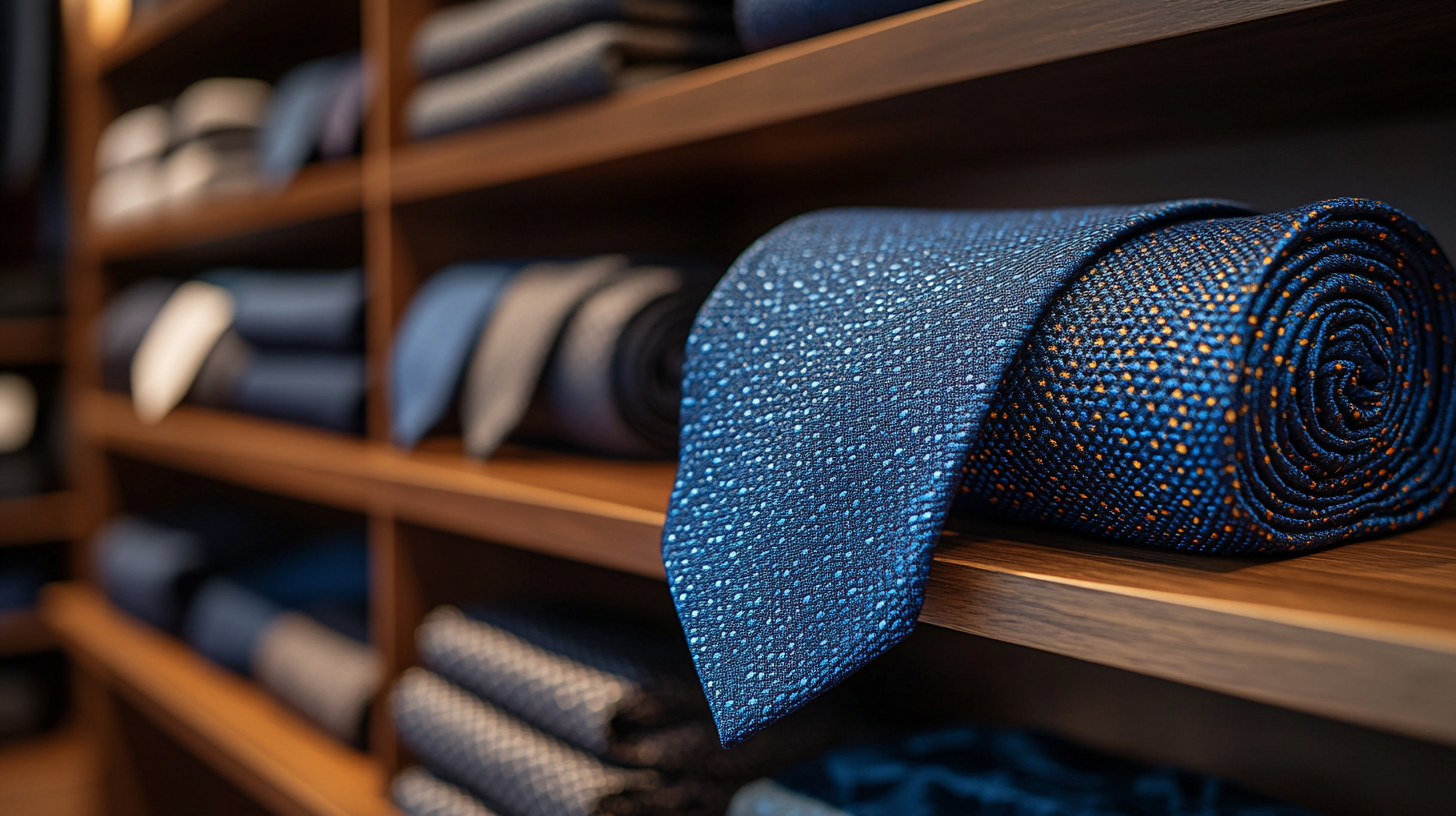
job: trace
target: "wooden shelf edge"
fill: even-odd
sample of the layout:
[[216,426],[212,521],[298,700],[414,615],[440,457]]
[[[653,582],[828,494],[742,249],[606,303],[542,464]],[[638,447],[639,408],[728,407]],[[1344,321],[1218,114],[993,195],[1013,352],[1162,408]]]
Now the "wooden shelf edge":
[[0,317],[0,365],[28,365],[61,363],[64,357],[65,321],[59,317]]
[[190,750],[274,812],[304,816],[399,816],[384,794],[385,779],[380,764],[326,736],[247,681],[210,664],[177,641],[125,616],[93,590],[77,584],[57,584],[47,587],[41,602],[41,614],[83,669],[98,675]]
[[0,657],[5,657],[39,653],[57,649],[57,642],[51,631],[34,611],[30,610],[0,613]]
[[[937,625],[1420,738],[1456,745],[1456,698],[1445,692],[1456,684],[1456,601],[1442,588],[1456,579],[1456,518],[1447,518],[1430,527],[1387,539],[1283,561],[1223,559],[1108,544],[1059,544],[1065,536],[1024,528],[1007,533],[1011,538],[951,531],[936,552],[922,620]],[[489,464],[473,472],[369,443],[196,409],[183,409],[156,427],[139,426],[122,397],[94,393],[85,413],[88,432],[109,447],[140,457],[256,487],[649,577],[664,577],[659,551],[663,512],[491,477]],[[1367,589],[1407,597],[1380,609],[1380,598],[1361,597]],[[1291,581],[1301,588],[1293,596],[1280,590]],[[1340,586],[1344,579],[1367,582],[1361,587]]]
[[0,500],[0,545],[20,545],[71,540],[77,536],[76,494],[72,491],[61,491],[44,494]]
[[453,468],[433,457],[400,452],[388,446],[286,424],[184,406],[155,427],[138,422],[126,397],[94,391],[84,397],[78,413],[82,432],[107,448],[134,457],[259,489],[361,512],[388,513],[401,520],[651,577],[663,577],[659,545],[664,512],[625,504],[605,498],[555,490],[506,478],[491,464],[470,465],[457,457]]
[[363,212],[362,160],[348,159],[333,163],[313,164],[303,169],[288,187],[276,192],[262,191],[251,194],[205,200],[180,211],[169,211],[133,224],[93,227],[97,249],[104,260],[119,260],[164,252]]
[[926,8],[732,60],[571,108],[403,146],[391,152],[391,185],[396,202],[418,201],[471,191],[716,138],[925,90],[1102,52],[1299,11],[1340,0],[1206,3],[1195,0],[1176,0],[1134,10],[1089,0],[1060,3],[1054,14],[1039,5],[1010,0],[953,0]]

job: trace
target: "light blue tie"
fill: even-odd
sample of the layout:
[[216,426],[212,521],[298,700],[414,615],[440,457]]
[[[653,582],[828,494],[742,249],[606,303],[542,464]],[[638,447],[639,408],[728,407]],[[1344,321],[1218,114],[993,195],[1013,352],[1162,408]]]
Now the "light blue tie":
[[908,635],[918,617],[933,549],[957,492],[974,511],[1142,543],[1210,552],[1289,552],[1386,532],[1426,519],[1443,505],[1452,487],[1456,349],[1456,277],[1430,235],[1385,204],[1343,199],[1260,217],[1217,202],[1179,202],[1141,207],[989,212],[841,210],[804,215],[772,231],[743,253],[699,314],[688,348],[682,410],[681,458],[664,534],[663,555],[677,609],[725,743],[735,743],[824,691]]
[[422,286],[400,320],[391,357],[390,393],[393,441],[402,447],[412,448],[444,417],[459,387],[475,345],[509,279],[523,265],[519,263],[475,263],[452,266],[435,274]]
[[319,146],[332,102],[349,80],[351,71],[360,63],[357,54],[310,61],[289,71],[279,82],[272,95],[267,113],[258,136],[258,171],[266,183],[280,187],[290,182]]

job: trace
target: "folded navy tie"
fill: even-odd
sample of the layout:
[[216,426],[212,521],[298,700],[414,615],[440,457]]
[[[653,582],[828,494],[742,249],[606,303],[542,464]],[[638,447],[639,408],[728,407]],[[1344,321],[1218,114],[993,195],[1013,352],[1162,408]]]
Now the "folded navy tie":
[[303,424],[347,434],[362,433],[364,402],[367,386],[366,364],[362,354],[349,354],[272,352],[257,354],[240,374],[234,387],[231,406],[235,409],[253,415]]
[[747,49],[756,51],[823,34],[933,4],[934,0],[735,0],[734,13],[740,38]]
[[420,289],[402,317],[396,334],[391,361],[390,393],[393,440],[404,448],[413,447],[444,417],[464,375],[471,354],[497,300],[519,263],[458,264],[436,273]]
[[465,128],[567,105],[707,63],[730,58],[740,53],[736,39],[729,34],[617,22],[594,22],[499,57],[488,62],[421,83],[408,102],[405,119],[413,137],[428,138]]
[[1207,552],[1291,552],[1395,530],[1430,517],[1452,490],[1456,308],[1450,265],[1429,234],[1388,205],[1338,199],[1262,217],[1229,205],[1196,201],[1137,207],[991,212],[840,210],[802,216],[772,231],[742,256],[698,315],[686,362],[680,464],[664,534],[664,560],[677,607],[724,741],[733,743],[802,704],[903,639],[916,624],[934,546],[957,494],[971,510],[1141,543]]
[[365,294],[363,272],[357,269],[337,271],[280,271],[226,268],[212,270],[200,275],[199,279],[226,289],[233,296],[235,312],[233,327],[242,338],[255,345],[335,351],[357,351],[362,349],[362,331]]
[[697,0],[476,0],[471,2],[445,7],[430,15],[417,30],[413,43],[414,63],[423,76],[437,76],[476,64],[592,22],[619,20],[661,25],[715,27],[725,26],[730,20],[727,4]]
[[966,726],[907,737],[894,742],[844,747],[781,775],[777,780],[761,780],[743,788],[734,799],[727,816],[873,816],[884,814],[990,813],[1023,816],[1312,816],[1309,810],[1273,801],[1228,785],[1216,779],[1163,767],[1150,767],[1092,751],[1031,732]]

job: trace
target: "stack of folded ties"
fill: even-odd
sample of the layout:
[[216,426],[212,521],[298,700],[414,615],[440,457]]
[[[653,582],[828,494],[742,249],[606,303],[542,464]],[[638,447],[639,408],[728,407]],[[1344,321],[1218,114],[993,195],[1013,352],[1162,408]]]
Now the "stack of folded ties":
[[355,153],[367,90],[366,73],[357,54],[310,61],[285,74],[275,89],[260,79],[215,77],[194,82],[173,101],[136,108],[114,119],[101,134],[96,153],[97,180],[91,198],[91,215],[97,223],[109,224],[134,220],[209,197],[250,192],[265,186],[283,187],[307,161],[315,156],[330,160]]
[[567,261],[478,262],[449,267],[430,278],[409,305],[396,334],[389,385],[394,439],[402,447],[413,447],[433,429],[448,425],[457,393],[466,449],[472,456],[487,458],[512,433],[532,440],[568,444],[601,454],[644,457],[668,455],[675,451],[682,357],[692,320],[713,276],[688,264],[638,264],[622,255]]
[[735,794],[726,816],[935,816],[939,814],[995,814],[999,816],[1314,816],[1303,808],[1281,804],[1206,776],[1123,760],[1032,732],[965,726],[903,738],[896,742],[840,747],[809,763],[793,767],[774,779],[759,779]]
[[366,384],[363,338],[364,283],[361,270],[314,272],[217,269],[185,283],[164,279],[146,279],[116,295],[103,314],[101,331],[103,383],[108,389],[131,394],[140,418],[157,422],[182,400],[347,433],[361,432]]
[[418,632],[419,655],[425,667],[407,670],[392,694],[393,715],[400,738],[424,766],[408,769],[393,782],[393,799],[410,816],[485,816],[565,816],[721,813],[733,792],[746,781],[820,751],[836,737],[842,725],[821,708],[728,751],[721,748],[681,638],[551,610],[459,609],[445,606],[430,614]]
[[419,138],[562,106],[736,56],[741,51],[733,34],[730,5],[712,0],[478,0],[444,7],[426,18],[416,33],[413,46],[415,66],[424,79],[409,101],[406,117],[410,133]]
[[127,516],[112,521],[97,537],[97,570],[106,593],[117,606],[159,628],[180,635],[209,660],[253,678],[270,693],[336,737],[357,744],[363,741],[369,705],[382,679],[382,666],[367,640],[367,546],[362,531],[335,532],[279,547],[280,536],[250,518],[224,508],[193,508],[158,519]]
[[42,372],[0,372],[0,499],[43,493],[54,487],[59,469],[57,436],[64,424],[58,415],[57,392],[51,377]]

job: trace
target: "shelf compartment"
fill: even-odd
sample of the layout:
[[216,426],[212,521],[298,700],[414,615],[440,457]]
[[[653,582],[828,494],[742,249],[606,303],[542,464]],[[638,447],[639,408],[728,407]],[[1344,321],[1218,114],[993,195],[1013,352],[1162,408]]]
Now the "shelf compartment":
[[70,540],[77,534],[76,507],[76,495],[70,491],[59,491],[38,495],[0,500],[0,546],[21,545]]
[[77,584],[52,584],[43,595],[41,614],[82,669],[102,679],[165,731],[274,813],[302,816],[399,816],[385,798],[383,770],[375,761],[323,734],[252,684],[206,662],[180,642],[128,618],[91,589]]
[[26,365],[59,363],[63,359],[65,321],[60,317],[0,317],[0,365]]
[[267,491],[362,512],[373,512],[451,532],[498,541],[640,575],[661,578],[660,533],[676,465],[662,462],[617,462],[560,454],[509,452],[489,462],[476,462],[439,445],[409,454],[387,445],[286,424],[183,405],[157,426],[142,425],[125,396],[93,391],[84,398],[78,415],[83,433],[117,453]]
[[[1213,557],[1096,542],[1037,528],[960,525],[948,530],[937,550],[923,617],[929,623],[1428,740],[1456,745],[1456,591],[1456,517],[1445,516],[1422,528],[1391,537],[1288,559]],[[140,425],[123,397],[93,392],[82,415],[85,430],[96,442],[120,453],[278,493],[393,516],[401,520],[645,576],[662,578],[659,543],[673,472],[671,464],[615,463],[540,453],[475,464],[446,449],[404,455],[383,445],[187,407],[155,426]]]
[[[1056,8],[1007,0],[956,0],[726,62],[568,109],[395,148],[391,158],[391,186],[396,202],[416,201],[472,191],[717,138],[968,81],[1325,5],[1321,0],[1212,4],[1180,0],[1137,9],[1085,0],[1058,3]],[[848,137],[841,131],[826,143],[838,143]]]
[[53,650],[57,647],[56,641],[50,630],[32,610],[20,610],[0,613],[0,657],[6,657],[31,654]]
[[292,232],[334,219],[356,216],[362,212],[362,177],[360,160],[351,160],[307,166],[288,187],[276,193],[265,192],[204,200],[179,211],[162,212],[144,221],[131,224],[95,228],[97,249],[104,260],[113,261],[187,250],[244,238],[251,246],[260,234]]

